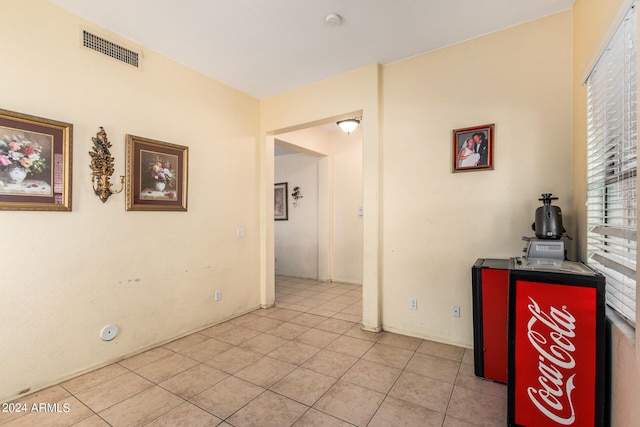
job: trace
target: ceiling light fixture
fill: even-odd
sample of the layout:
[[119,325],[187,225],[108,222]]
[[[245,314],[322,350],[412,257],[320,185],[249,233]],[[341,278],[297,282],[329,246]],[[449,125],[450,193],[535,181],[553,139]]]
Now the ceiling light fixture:
[[325,25],[326,25],[330,27],[334,27],[340,25],[342,21],[342,17],[340,15],[333,13],[329,13],[325,18]]
[[360,123],[361,117],[357,117],[355,118],[347,119],[338,121],[337,124],[341,129],[343,131],[349,135],[352,132],[357,128]]

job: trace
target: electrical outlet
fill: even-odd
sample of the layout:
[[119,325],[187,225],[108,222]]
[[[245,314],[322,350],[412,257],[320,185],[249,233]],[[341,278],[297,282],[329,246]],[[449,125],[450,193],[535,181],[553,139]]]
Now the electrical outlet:
[[413,310],[417,310],[417,299],[414,298],[410,300],[410,309]]
[[217,291],[215,291],[214,295],[215,301],[219,301],[221,298],[221,293],[218,289]]
[[460,306],[456,305],[453,305],[452,308],[452,317],[460,317]]

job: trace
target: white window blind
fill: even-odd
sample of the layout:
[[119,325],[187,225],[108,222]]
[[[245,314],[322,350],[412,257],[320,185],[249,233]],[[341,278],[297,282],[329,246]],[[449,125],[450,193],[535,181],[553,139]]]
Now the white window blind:
[[587,183],[588,191],[587,200],[588,232],[587,236],[588,264],[600,271],[607,277],[606,299],[608,304],[630,322],[635,325],[636,314],[636,247],[637,237],[636,206],[637,157],[636,153],[637,139],[636,101],[637,97],[637,20],[634,2],[629,10],[587,80],[587,108],[588,118],[587,141]]

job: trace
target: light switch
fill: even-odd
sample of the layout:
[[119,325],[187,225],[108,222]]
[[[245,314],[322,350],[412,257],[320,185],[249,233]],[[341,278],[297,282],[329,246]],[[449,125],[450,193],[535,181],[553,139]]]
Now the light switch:
[[237,238],[244,238],[245,236],[245,229],[241,228],[240,228],[238,229],[237,230]]

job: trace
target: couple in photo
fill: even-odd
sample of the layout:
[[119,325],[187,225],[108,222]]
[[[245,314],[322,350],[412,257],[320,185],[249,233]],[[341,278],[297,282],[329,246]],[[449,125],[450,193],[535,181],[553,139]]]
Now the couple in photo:
[[488,157],[488,143],[486,139],[486,135],[482,132],[477,132],[467,138],[458,154],[458,167],[470,167],[487,165]]

